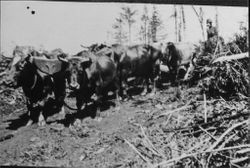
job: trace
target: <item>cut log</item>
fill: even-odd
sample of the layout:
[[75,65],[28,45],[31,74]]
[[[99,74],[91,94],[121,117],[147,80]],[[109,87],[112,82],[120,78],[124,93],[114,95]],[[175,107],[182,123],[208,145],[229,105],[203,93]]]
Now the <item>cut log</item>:
[[244,158],[240,158],[232,160],[231,159],[231,163],[235,164],[243,162],[249,161],[249,158],[247,157],[242,157]]
[[223,56],[216,59],[212,62],[212,64],[218,62],[228,61],[232,60],[236,60],[245,58],[249,58],[249,53],[247,52],[245,53],[238,54],[227,56]]

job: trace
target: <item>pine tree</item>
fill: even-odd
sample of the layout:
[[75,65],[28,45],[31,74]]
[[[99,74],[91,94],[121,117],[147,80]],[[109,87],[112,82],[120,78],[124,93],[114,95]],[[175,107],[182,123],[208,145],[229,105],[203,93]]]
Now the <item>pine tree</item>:
[[141,38],[140,36],[141,42],[142,40],[144,44],[147,44],[148,40],[149,22],[148,10],[146,6],[144,6],[143,16],[142,14],[141,18],[142,24],[140,28],[140,32]]
[[152,16],[150,20],[150,30],[151,36],[150,34],[152,42],[156,42],[157,40],[157,33],[159,29],[162,24],[162,20],[161,20],[157,9],[156,6],[153,6],[153,9]]
[[182,38],[185,39],[186,37],[186,22],[184,8],[182,4],[181,6],[181,10],[182,22],[182,26],[183,29],[182,32],[183,30],[182,34],[183,32]]
[[175,25],[175,35],[176,43],[178,40],[178,29],[177,31],[178,26],[177,13],[177,9],[175,4],[174,7],[174,14],[173,14]]
[[128,26],[128,31],[129,35],[128,33],[129,44],[131,44],[131,32],[132,34],[131,30],[132,26],[135,22],[136,20],[134,18],[135,14],[136,16],[137,10],[134,10],[127,6],[123,7],[122,8],[122,13],[119,14],[121,14],[121,18],[125,24],[126,22]]
[[186,25],[185,14],[183,5],[177,7],[175,4],[173,7],[174,10],[173,15],[170,16],[174,18],[175,28],[175,41],[178,42],[183,41],[183,40],[185,37]]
[[181,42],[182,40],[182,25],[183,27],[182,22],[182,15],[181,10],[179,10],[178,21],[178,42]]
[[116,42],[116,43],[121,44],[123,44],[126,39],[126,35],[124,31],[123,32],[123,28],[122,24],[123,26],[123,21],[121,17],[121,16],[115,19],[115,24],[113,26],[114,31],[115,29],[114,38]]
[[219,32],[219,25],[218,20],[219,22],[218,17],[219,17],[218,14],[218,9],[219,8],[215,7],[215,25],[218,32]]

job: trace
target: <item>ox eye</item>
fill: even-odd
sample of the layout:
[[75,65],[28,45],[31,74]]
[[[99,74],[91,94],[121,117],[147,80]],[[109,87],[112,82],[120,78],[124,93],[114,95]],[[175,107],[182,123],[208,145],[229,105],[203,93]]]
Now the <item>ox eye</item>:
[[23,70],[23,69],[26,64],[26,62],[24,61],[22,62],[20,62],[17,66],[19,70]]
[[66,76],[70,75],[70,71],[68,70],[66,70],[65,73]]

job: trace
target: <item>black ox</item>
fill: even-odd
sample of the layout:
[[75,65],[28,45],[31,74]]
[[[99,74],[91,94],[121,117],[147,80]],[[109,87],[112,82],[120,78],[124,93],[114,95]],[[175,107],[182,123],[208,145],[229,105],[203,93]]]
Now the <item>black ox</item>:
[[55,110],[59,110],[62,115],[64,115],[64,107],[63,109],[64,99],[66,94],[65,89],[66,85],[65,78],[65,67],[68,66],[57,59],[51,59],[51,60],[41,57],[37,57],[33,56],[30,52],[26,53],[16,49],[13,53],[14,57],[7,72],[7,76],[5,82],[15,88],[22,87],[24,94],[25,94],[28,111],[29,117],[30,117],[28,122],[26,125],[30,125],[38,119],[38,125],[42,126],[46,124],[46,121],[44,117],[44,108],[46,104],[50,97],[55,100]]

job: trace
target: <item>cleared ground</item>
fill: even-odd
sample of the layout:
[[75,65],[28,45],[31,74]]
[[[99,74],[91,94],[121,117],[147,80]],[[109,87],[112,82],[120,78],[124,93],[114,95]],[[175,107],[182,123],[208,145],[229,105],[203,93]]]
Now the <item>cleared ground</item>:
[[[247,100],[240,100],[232,102],[228,102],[222,99],[208,99],[206,103],[207,117],[208,123],[204,124],[204,104],[203,97],[198,88],[179,88],[167,86],[163,89],[157,92],[156,95],[147,94],[146,96],[136,95],[131,99],[124,101],[119,105],[115,104],[115,100],[111,100],[104,104],[101,112],[102,120],[99,122],[94,119],[95,113],[95,108],[91,106],[79,113],[65,107],[66,115],[64,118],[56,114],[48,117],[48,124],[43,127],[39,127],[35,124],[28,127],[24,127],[27,120],[26,113],[26,107],[21,95],[17,96],[16,102],[9,102],[8,99],[13,91],[2,91],[0,109],[0,165],[52,166],[81,167],[140,167],[155,166],[163,161],[183,156],[183,154],[191,154],[200,151],[204,151],[216,141],[212,137],[216,139],[236,121],[244,121],[247,117]],[[228,158],[218,153],[207,159],[206,155],[196,155],[182,159],[174,161],[175,167],[200,167],[204,163],[221,164],[221,166],[228,163]],[[245,127],[234,136],[239,138],[237,144],[242,144],[246,142],[247,136]],[[66,101],[70,106],[74,107],[75,102],[74,98],[67,98]],[[224,148],[230,142],[235,142],[230,140],[220,147]],[[236,154],[231,156],[236,159]],[[224,128],[221,121],[224,120]]]

